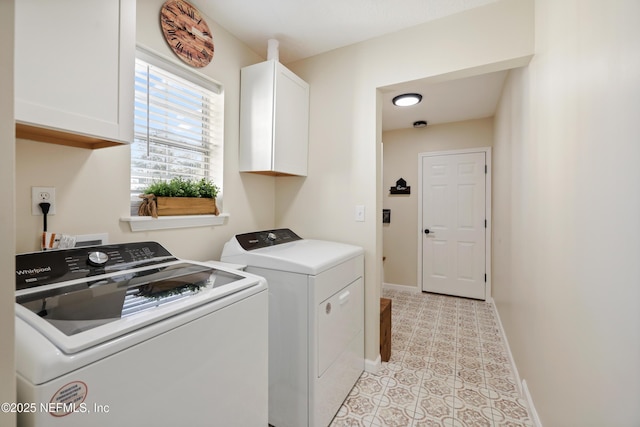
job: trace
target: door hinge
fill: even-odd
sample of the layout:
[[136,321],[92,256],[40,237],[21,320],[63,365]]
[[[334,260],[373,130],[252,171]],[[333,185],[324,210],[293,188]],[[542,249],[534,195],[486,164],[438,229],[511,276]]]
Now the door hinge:
[[484,227],[487,228],[487,221],[485,218],[484,223]]
[[487,280],[487,274],[484,274],[484,281],[486,284]]
[[485,165],[485,174],[489,173],[488,172],[488,167],[489,166]]

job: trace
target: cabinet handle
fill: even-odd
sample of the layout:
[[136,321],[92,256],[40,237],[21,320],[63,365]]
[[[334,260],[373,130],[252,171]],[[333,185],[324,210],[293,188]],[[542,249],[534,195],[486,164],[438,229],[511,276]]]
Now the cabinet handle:
[[344,293],[339,296],[339,303],[340,305],[344,305],[348,300],[350,295],[350,291],[345,291]]

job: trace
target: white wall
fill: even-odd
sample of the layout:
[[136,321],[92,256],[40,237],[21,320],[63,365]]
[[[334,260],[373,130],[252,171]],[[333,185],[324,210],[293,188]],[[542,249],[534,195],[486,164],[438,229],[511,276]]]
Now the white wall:
[[[0,82],[0,149],[0,198],[0,237],[0,284],[0,354],[0,402],[15,402],[14,328],[15,238],[14,228],[15,218],[14,210],[15,152],[15,135],[13,95],[14,11],[14,0],[2,0],[0,4],[0,74],[2,78]],[[8,427],[15,425],[15,414],[0,412],[0,425]]]
[[[310,127],[309,174],[307,178],[276,178],[276,225],[294,229],[304,237],[315,237],[357,244],[365,248],[365,355],[370,362],[377,358],[379,351],[379,290],[381,282],[382,238],[381,132],[378,88],[405,81],[429,77],[451,79],[526,64],[533,50],[533,1],[517,0],[498,2],[399,32],[333,51],[291,64],[290,68],[310,84]],[[366,222],[354,222],[355,205],[365,205]]]
[[636,24],[640,13],[640,3],[635,0],[604,2],[597,0],[536,0],[536,55],[527,68],[510,73],[496,119],[494,153],[494,259],[493,294],[521,377],[526,380],[544,427],[640,426],[640,242],[640,147],[637,122],[640,115],[640,27]]
[[[209,17],[214,39],[215,51],[213,60],[202,72],[222,83],[225,91],[225,161],[223,210],[231,215],[226,226],[131,233],[127,223],[119,223],[119,217],[129,215],[129,182],[130,150],[128,146],[108,148],[94,151],[21,140],[17,144],[17,180],[16,185],[17,235],[16,252],[39,250],[38,236],[42,229],[42,216],[32,216],[30,212],[30,186],[56,186],[57,214],[49,217],[48,225],[51,231],[73,234],[108,232],[111,242],[155,240],[163,244],[176,255],[184,258],[202,260],[219,258],[224,243],[235,234],[252,230],[270,228],[274,226],[274,178],[238,173],[239,103],[240,68],[263,60]],[[164,0],[137,0],[137,41],[165,56],[180,61],[170,50],[162,35],[159,22],[159,11]]]
[[[382,134],[384,148],[382,197],[383,201],[383,209],[391,209],[391,223],[383,225],[383,255],[386,259],[384,263],[384,282],[397,285],[403,285],[419,288],[421,284],[417,277],[418,234],[417,236],[419,188],[418,175],[418,153],[492,146],[493,142],[493,118],[482,119],[435,125],[417,129],[404,129],[389,131]],[[394,187],[398,178],[403,178],[411,187],[411,195],[390,195],[389,188]]]

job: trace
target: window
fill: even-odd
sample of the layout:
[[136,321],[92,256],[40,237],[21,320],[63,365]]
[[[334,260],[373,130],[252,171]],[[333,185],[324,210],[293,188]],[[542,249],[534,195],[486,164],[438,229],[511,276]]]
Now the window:
[[221,206],[223,169],[223,94],[221,86],[204,76],[158,57],[138,47],[136,55],[134,141],[131,147],[131,193],[132,215],[136,214],[141,200],[138,196],[152,181],[167,180],[178,176],[187,179],[206,178],[214,182],[220,189],[218,201]]

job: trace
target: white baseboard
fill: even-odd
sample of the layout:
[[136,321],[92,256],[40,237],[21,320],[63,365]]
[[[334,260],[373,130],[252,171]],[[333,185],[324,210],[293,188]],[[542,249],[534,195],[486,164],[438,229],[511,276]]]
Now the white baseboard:
[[512,354],[510,348],[507,337],[504,330],[500,317],[499,313],[496,307],[494,300],[491,298],[486,301],[491,304],[496,318],[498,322],[499,331],[502,338],[505,344],[506,349],[508,354],[509,362],[512,368],[520,395],[523,395],[521,380]]
[[521,379],[506,336],[495,302],[492,298],[487,300],[492,306],[497,320],[500,333],[503,340],[508,354],[509,362],[512,368],[520,395],[524,397],[527,402],[530,414],[535,427],[543,427],[534,405],[532,397],[527,386],[526,380]]
[[522,379],[522,384],[523,394],[527,402],[529,411],[534,425],[534,427],[543,427],[534,405],[532,397],[530,393],[527,385],[526,380]]
[[395,290],[409,292],[419,294],[417,293],[421,293],[421,290],[416,286],[401,285],[388,283],[383,283],[383,288],[390,290]]
[[382,363],[380,354],[379,353],[375,361],[369,360],[370,359],[365,359],[365,365],[364,370],[369,373],[373,374],[377,374],[379,371],[381,367],[381,363]]

